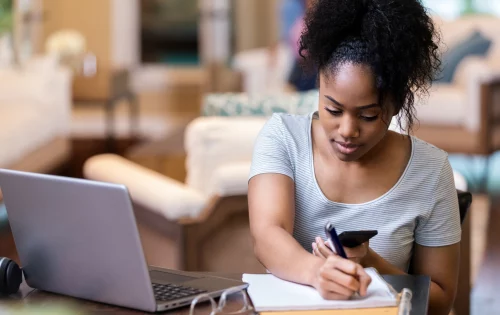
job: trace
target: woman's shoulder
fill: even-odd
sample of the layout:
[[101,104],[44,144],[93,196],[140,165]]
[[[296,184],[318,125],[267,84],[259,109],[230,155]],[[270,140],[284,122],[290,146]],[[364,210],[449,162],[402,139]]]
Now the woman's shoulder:
[[267,128],[273,129],[282,132],[285,136],[293,134],[294,138],[307,136],[310,126],[312,117],[312,113],[308,114],[302,115],[283,113],[273,113],[267,123]]
[[448,162],[448,153],[432,144],[425,141],[414,136],[412,136],[412,143],[413,147],[412,161],[414,165],[421,172],[432,172],[430,173],[439,172],[443,168],[444,164]]
[[279,112],[275,113],[274,112],[270,118],[270,121],[279,122],[284,124],[291,125],[289,124],[296,126],[302,124],[309,124],[312,117],[314,113],[302,114],[294,114]]

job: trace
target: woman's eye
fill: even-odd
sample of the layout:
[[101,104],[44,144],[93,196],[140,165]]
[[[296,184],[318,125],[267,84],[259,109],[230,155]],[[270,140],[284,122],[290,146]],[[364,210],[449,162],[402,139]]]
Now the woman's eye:
[[343,113],[341,111],[337,110],[333,110],[325,107],[325,111],[326,110],[331,114],[335,116],[339,116]]
[[378,115],[374,116],[361,116],[361,118],[367,121],[373,121],[377,119],[378,117]]

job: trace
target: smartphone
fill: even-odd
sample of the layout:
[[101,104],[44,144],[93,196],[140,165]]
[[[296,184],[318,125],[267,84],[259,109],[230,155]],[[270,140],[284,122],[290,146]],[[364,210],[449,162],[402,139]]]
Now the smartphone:
[[360,231],[346,231],[341,233],[338,237],[342,245],[345,247],[351,248],[356,247],[367,241],[378,234],[378,230],[362,230]]

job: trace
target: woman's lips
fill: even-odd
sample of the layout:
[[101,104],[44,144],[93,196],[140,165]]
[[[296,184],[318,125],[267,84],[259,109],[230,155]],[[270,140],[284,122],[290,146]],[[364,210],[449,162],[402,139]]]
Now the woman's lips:
[[358,150],[360,146],[355,144],[350,143],[346,143],[334,141],[335,143],[335,144],[341,153],[346,154],[351,154]]

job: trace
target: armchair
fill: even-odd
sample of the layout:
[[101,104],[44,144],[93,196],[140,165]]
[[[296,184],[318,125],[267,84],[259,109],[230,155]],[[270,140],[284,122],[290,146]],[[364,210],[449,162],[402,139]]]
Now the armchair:
[[54,58],[47,56],[40,56],[29,60],[26,64],[18,68],[8,68],[0,70],[0,80],[2,87],[2,92],[0,96],[0,120],[2,127],[0,134],[0,147],[2,148],[0,156],[0,167],[39,172],[49,172],[60,166],[69,156],[70,150],[69,131],[71,116],[71,72],[67,69],[59,66]]

